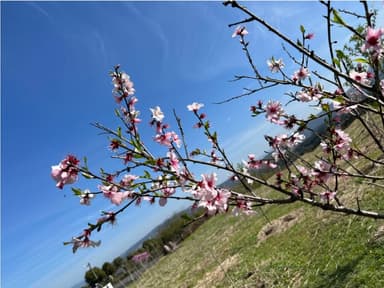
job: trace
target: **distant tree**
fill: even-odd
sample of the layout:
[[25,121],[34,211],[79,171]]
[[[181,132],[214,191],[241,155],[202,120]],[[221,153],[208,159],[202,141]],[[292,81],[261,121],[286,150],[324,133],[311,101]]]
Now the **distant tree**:
[[92,269],[88,270],[85,274],[85,281],[92,287],[97,283],[101,283],[105,280],[107,276],[105,272],[101,269],[98,267],[93,267]]
[[116,270],[117,270],[117,266],[116,266],[113,264],[109,262],[105,262],[102,267],[102,269],[106,274],[107,275],[113,275]]
[[151,238],[153,239],[149,239],[143,242],[142,247],[152,255],[160,253],[162,250],[162,243],[161,239],[157,238]]
[[117,257],[113,260],[113,264],[116,268],[117,269],[123,265],[125,261],[122,257]]

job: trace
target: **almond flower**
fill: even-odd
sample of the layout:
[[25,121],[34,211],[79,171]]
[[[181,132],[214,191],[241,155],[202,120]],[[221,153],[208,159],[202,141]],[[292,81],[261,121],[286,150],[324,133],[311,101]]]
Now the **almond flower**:
[[270,122],[278,124],[279,122],[280,117],[284,112],[284,111],[281,106],[281,103],[277,101],[269,101],[265,108],[266,113],[266,117]]
[[150,108],[150,109],[152,113],[152,118],[157,121],[161,123],[164,118],[164,114],[161,110],[159,106],[154,107],[156,108]]
[[271,72],[274,73],[279,72],[283,67],[284,69],[284,64],[282,60],[282,59],[275,60],[273,57],[269,60],[267,60],[267,64]]
[[52,178],[57,182],[56,187],[60,188],[58,189],[63,189],[63,186],[67,184],[73,184],[78,178],[77,173],[78,175],[78,169],[74,166],[78,165],[79,161],[75,156],[69,155],[66,158],[61,161],[58,165],[52,166],[51,173]]
[[384,35],[384,28],[376,29],[369,27],[368,26],[365,39],[365,42],[361,49],[364,52],[368,50],[375,51],[377,51],[382,50],[382,49],[380,41],[381,36]]
[[299,81],[304,80],[309,76],[310,76],[309,72],[307,68],[301,67],[299,70],[295,71],[293,76],[292,79],[295,82]]
[[114,74],[112,78],[112,82],[114,86],[114,92],[118,92],[119,91],[123,92],[126,96],[131,95],[132,95],[135,93],[135,89],[133,87],[134,83],[130,80],[130,76],[124,72],[123,72],[119,75]]
[[232,39],[233,38],[237,36],[244,36],[248,34],[248,32],[244,26],[238,26],[235,30],[232,35]]
[[309,40],[313,39],[314,35],[314,33],[309,33],[305,35],[304,38]]
[[323,191],[320,195],[320,199],[323,201],[328,203],[331,200],[335,198],[336,194],[336,192],[328,191],[324,192]]
[[95,196],[94,194],[90,192],[91,191],[87,189],[87,190],[84,191],[84,194],[82,194],[78,197],[80,197],[80,203],[81,205],[85,205],[89,206],[91,203],[91,198],[92,200]]
[[350,77],[358,82],[363,84],[367,84],[369,82],[368,75],[367,73],[363,71],[364,72],[358,72],[354,70],[352,70],[349,74]]
[[78,248],[96,247],[100,246],[101,242],[100,240],[98,241],[93,241],[89,238],[91,233],[90,230],[86,229],[85,229],[83,233],[80,237],[72,237],[72,240],[68,242],[64,242],[64,245],[73,244],[72,250],[74,254],[76,252]]
[[191,103],[193,104],[187,105],[187,109],[190,111],[197,112],[200,108],[204,107],[204,104],[195,102]]

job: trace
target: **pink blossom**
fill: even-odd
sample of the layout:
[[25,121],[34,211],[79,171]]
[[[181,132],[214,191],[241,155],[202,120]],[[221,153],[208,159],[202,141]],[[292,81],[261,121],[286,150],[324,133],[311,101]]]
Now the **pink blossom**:
[[335,150],[341,153],[346,153],[350,148],[350,144],[352,141],[352,140],[347,133],[340,129],[335,129],[336,138],[335,143],[335,147],[334,145]]
[[66,158],[61,161],[59,165],[52,166],[51,173],[52,178],[57,182],[56,187],[60,188],[58,189],[63,189],[63,186],[67,184],[73,184],[78,178],[77,173],[78,175],[78,169],[74,166],[78,165],[79,161],[77,158],[69,154]]
[[179,160],[176,155],[173,151],[171,151],[167,153],[167,157],[169,158],[169,163],[171,167],[171,170],[175,172],[177,172],[179,169]]
[[332,100],[333,109],[336,110],[337,110],[337,112],[341,114],[345,114],[350,113],[350,112],[358,107],[358,105],[352,105],[348,106],[340,103],[341,102],[334,101]]
[[123,178],[120,183],[123,186],[131,186],[135,180],[139,178],[138,176],[129,174],[125,174],[123,177]]
[[301,67],[298,71],[294,72],[294,74],[292,78],[292,79],[294,82],[304,80],[309,76],[310,76],[309,72],[307,68]]
[[314,33],[309,33],[305,35],[304,38],[309,40],[313,39],[314,35]]
[[171,133],[173,140],[174,144],[175,143],[177,147],[180,147],[181,145],[181,140],[178,135],[178,134],[172,131]]
[[334,169],[333,169],[331,164],[323,160],[319,160],[314,163],[314,169],[312,169],[312,173],[311,174],[316,177],[317,180],[321,183],[325,183],[331,176]]
[[328,203],[331,200],[335,198],[336,194],[336,192],[329,191],[325,191],[320,194],[320,199],[323,201]]
[[103,193],[103,194],[106,198],[110,199],[111,203],[117,205],[117,206],[121,204],[123,200],[124,200],[131,196],[132,193],[125,191],[127,192],[119,192],[119,188],[114,185],[104,186],[105,185],[100,185],[99,188]]
[[83,233],[80,237],[72,237],[72,240],[69,242],[64,242],[64,245],[73,244],[72,250],[74,254],[78,249],[79,248],[95,247],[99,246],[101,243],[101,241],[93,241],[89,238],[91,233],[90,230],[86,229],[85,229]]
[[133,95],[135,93],[135,89],[133,87],[134,83],[130,80],[130,76],[124,72],[123,72],[118,75],[114,74],[112,78],[112,82],[114,85],[114,92],[116,92],[120,91],[127,96],[129,95]]
[[272,73],[275,73],[281,70],[285,66],[282,60],[282,59],[275,60],[274,58],[269,59],[271,60],[267,60],[267,64],[269,68]]
[[368,51],[366,50],[374,51],[378,52],[377,51],[382,49],[381,46],[380,39],[384,33],[384,28],[376,29],[374,29],[368,26],[365,38],[365,42],[363,46],[361,48],[363,52]]
[[358,72],[354,70],[352,70],[349,74],[350,77],[356,81],[363,84],[368,84],[369,81],[367,77],[367,73],[363,71],[364,72]]
[[248,34],[248,32],[244,26],[238,26],[235,30],[232,35],[232,39],[233,38],[237,36],[244,36]]
[[167,132],[164,134],[158,134],[156,135],[154,140],[158,143],[165,146],[170,147],[172,147],[171,142],[172,144],[172,134],[171,132]]
[[310,94],[303,90],[300,91],[296,93],[296,98],[302,102],[309,102],[313,100]]
[[255,212],[252,208],[252,203],[243,199],[242,200],[241,198],[236,200],[236,205],[232,211],[232,213],[236,216],[240,215],[241,214],[250,215],[255,213]]
[[283,110],[280,102],[276,101],[269,101],[265,109],[266,111],[266,118],[273,123],[279,123],[280,116],[284,113],[284,110]]
[[253,154],[249,154],[248,157],[247,167],[253,169],[259,169],[261,167],[262,163],[262,161],[261,160],[257,160],[255,159],[255,155]]
[[80,198],[80,203],[81,205],[85,205],[89,206],[91,203],[91,198],[92,200],[95,196],[94,194],[89,191],[91,190],[85,190],[84,193],[79,196],[81,199]]
[[299,171],[302,176],[309,176],[309,172],[308,169],[302,166],[297,166],[297,170]]
[[193,104],[187,105],[187,109],[190,111],[197,112],[200,108],[204,107],[204,104],[195,102],[191,103]]
[[150,108],[150,109],[152,113],[152,118],[157,121],[161,123],[164,118],[164,114],[161,110],[159,106],[154,107],[156,108]]

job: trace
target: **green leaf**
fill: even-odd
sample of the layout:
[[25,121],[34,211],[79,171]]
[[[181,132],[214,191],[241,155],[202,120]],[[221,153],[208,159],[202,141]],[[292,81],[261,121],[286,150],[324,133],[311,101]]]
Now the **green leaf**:
[[338,96],[333,99],[332,100],[341,104],[344,104],[345,102],[344,98],[342,96]]
[[303,25],[300,25],[300,31],[304,34],[306,30],[305,29]]
[[120,111],[117,109],[114,110],[116,116],[119,117],[120,117]]
[[85,156],[83,157],[84,167],[83,168],[87,170],[88,170],[88,166],[87,157]]
[[81,189],[72,187],[73,188],[71,188],[75,196],[79,196],[83,194]]
[[321,107],[324,112],[329,112],[330,110],[329,104],[325,103],[321,104]]
[[345,26],[346,24],[342,18],[341,17],[337,10],[334,9],[332,12],[333,12],[333,16],[334,16],[332,20],[332,22]]
[[84,172],[81,172],[82,176],[87,179],[93,179],[94,177],[88,173]]
[[357,58],[352,61],[354,61],[359,63],[368,64],[369,64],[369,61],[367,59],[363,58]]
[[345,55],[342,50],[336,50],[336,55],[338,59],[341,59],[346,58]]
[[151,179],[151,174],[146,170],[145,169],[143,178],[150,179]]
[[122,136],[122,132],[121,127],[118,127],[117,130],[117,134],[120,139]]
[[333,58],[333,62],[340,70],[341,68],[341,67],[339,59],[335,58]]

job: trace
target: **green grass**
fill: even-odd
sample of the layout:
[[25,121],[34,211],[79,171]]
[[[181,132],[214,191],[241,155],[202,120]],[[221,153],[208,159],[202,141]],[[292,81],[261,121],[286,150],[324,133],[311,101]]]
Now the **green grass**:
[[[164,257],[155,265],[146,271],[136,283],[131,284],[129,288],[138,287],[184,287],[300,287],[324,288],[329,287],[384,287],[384,237],[376,239],[375,234],[380,226],[384,226],[384,221],[339,214],[310,207],[300,203],[288,204],[290,205],[265,207],[255,215],[237,217],[230,215],[219,215],[208,220],[181,244],[177,251]],[[384,207],[383,188],[368,185],[359,179],[341,181],[342,200],[351,205],[355,205],[355,197],[362,199],[362,208],[383,211]],[[357,142],[367,139],[365,134],[361,133],[359,124],[355,121],[348,129],[351,134],[358,133]],[[359,159],[354,162],[360,169],[370,165],[365,159]],[[383,169],[369,168],[371,173],[383,174]],[[314,159],[314,153],[320,151],[317,149],[304,157],[308,159]],[[290,221],[281,220],[288,214],[293,215],[294,219]],[[367,151],[373,156],[380,156],[375,149]],[[365,140],[364,147],[374,147],[373,145]],[[271,234],[264,235],[268,229]]]

